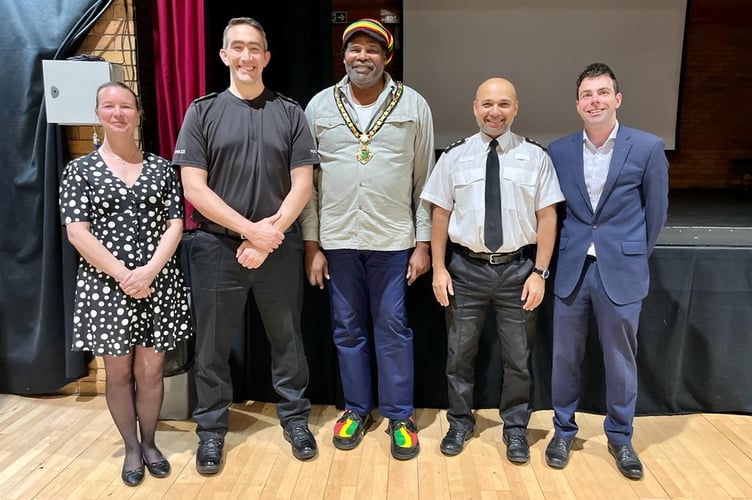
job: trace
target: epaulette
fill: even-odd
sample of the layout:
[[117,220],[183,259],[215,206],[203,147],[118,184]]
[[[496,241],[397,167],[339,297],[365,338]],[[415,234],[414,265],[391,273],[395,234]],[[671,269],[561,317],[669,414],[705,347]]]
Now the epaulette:
[[299,107],[301,107],[299,103],[293,99],[282,94],[278,92],[275,92],[280,98],[293,104]]
[[452,149],[466,142],[467,138],[463,138],[451,144],[444,149],[444,153],[448,152]]
[[214,92],[197,98],[192,101],[192,102],[196,103],[201,102],[205,100],[212,99],[216,97],[217,97],[218,93]]
[[527,137],[525,137],[525,142],[532,144],[541,148],[544,152],[548,150],[544,147],[544,146],[537,142]]

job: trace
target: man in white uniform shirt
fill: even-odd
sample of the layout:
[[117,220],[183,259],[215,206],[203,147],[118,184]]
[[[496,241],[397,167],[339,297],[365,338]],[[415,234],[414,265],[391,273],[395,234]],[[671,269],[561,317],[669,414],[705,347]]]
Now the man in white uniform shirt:
[[[447,414],[449,429],[439,448],[446,455],[458,455],[474,431],[473,401],[475,360],[488,306],[494,306],[502,356],[503,378],[499,410],[503,425],[503,439],[507,447],[506,457],[513,463],[525,463],[530,459],[526,431],[531,411],[532,378],[530,368],[532,346],[535,334],[535,310],[542,300],[556,233],[556,204],[564,200],[551,162],[544,147],[509,131],[519,107],[514,86],[503,78],[491,78],[480,85],[472,108],[481,132],[448,147],[437,163],[420,197],[433,204],[431,241],[434,293],[439,303],[447,308],[448,351],[447,368],[449,407]],[[450,248],[448,264],[444,260]]]

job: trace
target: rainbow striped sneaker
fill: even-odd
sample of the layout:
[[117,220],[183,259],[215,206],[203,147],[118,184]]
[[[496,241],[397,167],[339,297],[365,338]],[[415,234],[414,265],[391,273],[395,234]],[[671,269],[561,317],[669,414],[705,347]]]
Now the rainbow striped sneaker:
[[391,438],[391,453],[394,458],[400,460],[407,460],[415,457],[419,453],[420,447],[417,434],[417,428],[413,416],[407,419],[397,420],[390,419],[389,424],[388,432]]
[[354,412],[346,409],[343,415],[336,421],[333,431],[333,444],[337,449],[346,450],[354,449],[360,442],[362,437],[371,425],[373,421],[372,417],[370,413],[364,416],[361,416]]

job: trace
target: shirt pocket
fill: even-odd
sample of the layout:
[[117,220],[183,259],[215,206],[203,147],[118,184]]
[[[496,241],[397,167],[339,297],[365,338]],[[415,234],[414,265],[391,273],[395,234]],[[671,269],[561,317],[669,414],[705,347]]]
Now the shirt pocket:
[[455,204],[466,207],[472,207],[478,209],[484,208],[485,198],[485,169],[479,168],[472,168],[470,169],[465,169],[451,173],[451,178],[454,191]]
[[319,137],[323,134],[326,134],[332,131],[339,133],[347,132],[348,134],[352,135],[341,116],[332,116],[328,117],[322,117],[315,119],[314,128],[316,132],[316,136]]
[[504,208],[517,210],[522,214],[527,213],[527,207],[534,207],[537,189],[537,174],[534,170],[516,167],[509,167],[505,166],[502,170],[502,204]]
[[[381,128],[377,131],[376,136],[380,139],[378,145],[391,153],[399,156],[414,153],[414,147],[416,131],[416,123],[414,118],[407,115],[394,112],[387,116]],[[380,113],[374,118],[378,120]]]

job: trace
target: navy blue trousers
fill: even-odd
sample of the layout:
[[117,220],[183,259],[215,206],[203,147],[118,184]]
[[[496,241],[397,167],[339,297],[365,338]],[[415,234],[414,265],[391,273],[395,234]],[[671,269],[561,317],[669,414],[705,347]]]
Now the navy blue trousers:
[[378,377],[378,408],[383,417],[391,419],[405,419],[412,415],[414,379],[413,366],[413,333],[408,326],[405,300],[407,263],[412,250],[388,251],[345,250],[325,250],[330,276],[329,289],[334,343],[337,349],[340,373],[346,408],[364,416],[373,409],[370,329],[371,321],[373,326],[373,340]]
[[552,398],[554,412],[553,420],[556,437],[573,439],[578,430],[575,418],[581,387],[581,369],[584,356],[591,314],[595,317],[603,358],[605,377],[607,414],[604,423],[604,430],[609,442],[615,445],[630,444],[633,431],[633,423],[637,394],[637,368],[636,363],[638,322],[642,301],[619,306],[611,301],[604,291],[596,261],[587,260],[580,281],[571,295],[565,298],[556,297],[554,304],[553,327]]

